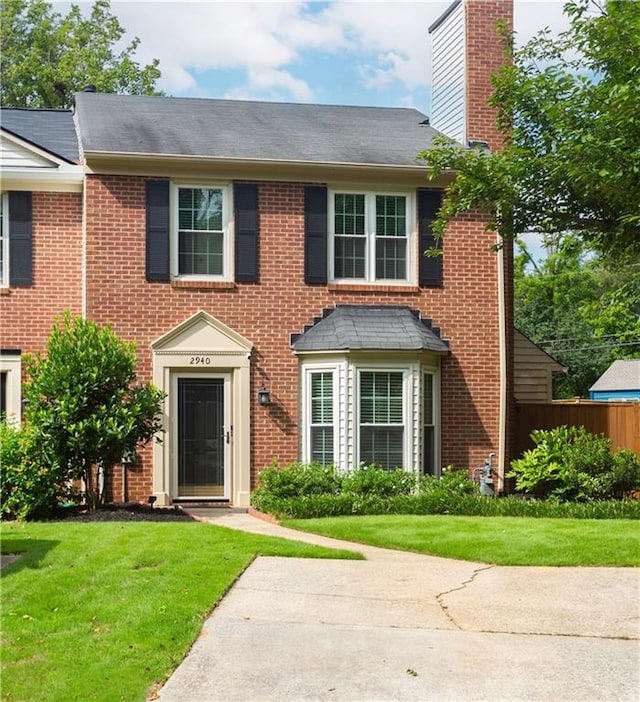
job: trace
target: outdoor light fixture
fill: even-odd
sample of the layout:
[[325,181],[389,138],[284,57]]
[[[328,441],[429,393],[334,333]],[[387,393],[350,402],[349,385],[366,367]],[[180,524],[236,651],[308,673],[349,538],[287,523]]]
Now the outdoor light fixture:
[[266,406],[270,404],[270,392],[265,386],[264,381],[258,391],[258,401],[261,406]]
[[152,495],[148,497],[148,502],[152,509],[153,509],[155,503],[157,499],[157,496]]

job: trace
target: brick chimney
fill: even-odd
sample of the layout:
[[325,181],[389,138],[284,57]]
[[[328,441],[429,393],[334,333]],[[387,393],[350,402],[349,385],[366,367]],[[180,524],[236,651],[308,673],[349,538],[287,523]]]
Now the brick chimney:
[[491,94],[490,77],[505,60],[503,49],[497,30],[497,21],[503,19],[508,31],[513,28],[513,0],[457,0],[428,28],[432,38],[433,57],[432,62],[432,89],[431,126],[464,144],[474,141],[487,142],[492,150],[499,150],[502,144],[502,138],[495,126],[495,111],[489,108],[487,102]]
[[[513,29],[513,0],[455,0],[443,14],[428,28],[432,38],[432,104],[429,123],[437,130],[465,145],[475,142],[485,142],[493,152],[502,148],[504,138],[495,125],[495,110],[489,107],[488,102],[492,92],[490,78],[506,60],[497,27],[498,21],[503,19],[507,32]],[[499,394],[499,437],[496,491],[505,489],[504,478],[512,455],[515,420],[515,405],[513,387],[514,353],[513,330],[513,243],[506,240],[499,252],[491,255],[493,260],[487,260],[487,273],[495,283],[495,290],[498,313],[496,321],[499,340],[500,389]],[[482,228],[482,215],[476,220],[481,228],[474,236],[476,242],[481,241],[487,252],[497,241],[497,235]],[[466,246],[463,242],[460,255]]]

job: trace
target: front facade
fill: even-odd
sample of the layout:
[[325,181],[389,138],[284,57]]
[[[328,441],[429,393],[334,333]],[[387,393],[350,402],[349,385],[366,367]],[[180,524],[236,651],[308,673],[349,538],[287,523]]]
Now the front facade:
[[[71,192],[48,194],[36,183],[7,187],[8,241],[17,236],[15,191],[29,192],[32,250],[23,263],[32,273],[21,286],[6,278],[0,297],[2,364],[14,362],[22,353],[41,349],[56,315],[67,309],[113,328],[120,337],[137,343],[140,379],[150,379],[167,394],[163,409],[164,441],[143,449],[111,489],[113,499],[145,500],[152,494],[161,505],[182,501],[218,501],[246,507],[261,470],[273,461],[314,460],[348,470],[363,462],[438,474],[444,465],[473,470],[494,452],[503,468],[509,454],[509,388],[511,358],[509,260],[491,250],[496,238],[474,212],[453,223],[441,245],[443,256],[427,257],[422,252],[437,246],[430,229],[445,183],[429,181],[414,156],[436,135],[423,114],[413,110],[121,96],[79,93],[71,120],[80,137],[81,154],[73,165],[83,173]],[[3,119],[3,136],[32,151],[38,144]],[[19,405],[15,391],[7,412]]]

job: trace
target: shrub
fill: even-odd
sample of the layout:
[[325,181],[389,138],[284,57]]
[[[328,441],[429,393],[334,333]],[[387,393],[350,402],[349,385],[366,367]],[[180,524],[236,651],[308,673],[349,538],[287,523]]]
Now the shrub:
[[65,478],[64,473],[55,462],[38,453],[33,441],[33,432],[28,428],[16,428],[3,421],[0,425],[0,513],[2,517],[25,519],[38,516],[43,516],[54,510],[62,499],[70,499],[72,495],[68,482]]
[[383,497],[389,497],[399,495],[406,495],[416,491],[418,484],[415,474],[401,469],[397,469],[389,471],[374,465],[360,465],[357,469],[344,475],[342,482],[342,488],[343,492],[357,495]]
[[25,418],[32,431],[30,447],[37,449],[37,455],[46,455],[48,462],[39,464],[64,467],[68,480],[82,480],[85,487],[87,504],[94,509],[103,501],[98,465],[107,474],[125,453],[134,451],[138,443],[147,443],[161,430],[160,409],[165,394],[150,384],[136,384],[136,357],[134,344],[120,340],[108,326],[101,327],[94,322],[65,313],[55,324],[48,338],[45,355],[38,354],[24,357],[27,380],[24,385],[24,396],[26,401]]
[[[260,473],[260,487],[253,493],[252,504],[255,508],[280,518],[305,518],[385,514],[442,514],[484,516],[558,517],[592,519],[640,519],[640,500],[602,500],[578,503],[561,501],[557,498],[542,500],[514,496],[503,498],[486,497],[479,494],[477,484],[469,479],[465,471],[445,470],[441,479],[430,476],[421,476],[417,482],[414,474],[407,472],[402,475],[369,466],[363,466],[350,474],[342,475],[334,469],[317,464],[292,463],[280,468],[276,462]],[[619,473],[614,472],[617,484],[629,479],[629,458],[624,451],[614,462]],[[391,487],[385,494],[384,486]]]
[[611,453],[611,440],[603,436],[591,434],[584,427],[563,426],[548,430],[534,430],[531,435],[536,446],[511,463],[511,471],[506,476],[516,478],[516,490],[544,498],[553,498],[569,501],[579,501],[599,499],[621,498],[640,487],[640,462],[635,454],[625,448]]

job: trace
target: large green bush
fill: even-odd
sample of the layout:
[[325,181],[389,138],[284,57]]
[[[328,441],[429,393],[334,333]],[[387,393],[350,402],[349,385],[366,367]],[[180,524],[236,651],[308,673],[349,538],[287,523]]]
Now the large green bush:
[[57,507],[61,500],[73,498],[73,493],[70,483],[66,479],[65,472],[56,461],[39,453],[33,439],[33,432],[29,427],[17,428],[2,420],[0,424],[0,513],[2,517],[25,519],[46,514]]
[[401,475],[396,471],[388,472],[374,466],[361,466],[352,473],[341,474],[331,467],[296,462],[281,467],[274,463],[260,473],[260,487],[252,494],[252,507],[280,518],[307,518],[354,515],[399,514],[442,514],[484,516],[560,517],[591,519],[640,519],[640,500],[594,500],[587,502],[562,502],[557,499],[525,499],[520,496],[501,498],[479,495],[477,483],[469,479],[465,471],[446,470],[440,479],[430,476],[422,476],[418,479],[410,471]]
[[92,508],[99,506],[104,498],[103,488],[107,480],[101,480],[101,471],[106,478],[113,465],[120,462],[122,455],[133,452],[138,444],[149,442],[161,430],[160,409],[165,394],[150,384],[137,384],[135,370],[137,362],[134,344],[123,341],[107,326],[101,327],[92,321],[66,313],[54,326],[47,341],[46,353],[24,357],[27,380],[24,385],[25,419],[31,430],[30,448],[33,452],[32,460],[40,462],[39,466],[57,466],[64,471],[68,480],[81,480],[84,486],[86,503]]
[[619,499],[640,488],[640,461],[634,453],[626,449],[611,452],[611,440],[603,436],[589,433],[584,427],[561,426],[550,430],[535,430],[530,434],[536,446],[523,454],[522,458],[513,461],[507,477],[515,478],[516,490],[542,498],[552,498],[564,501],[578,501],[612,499]]

